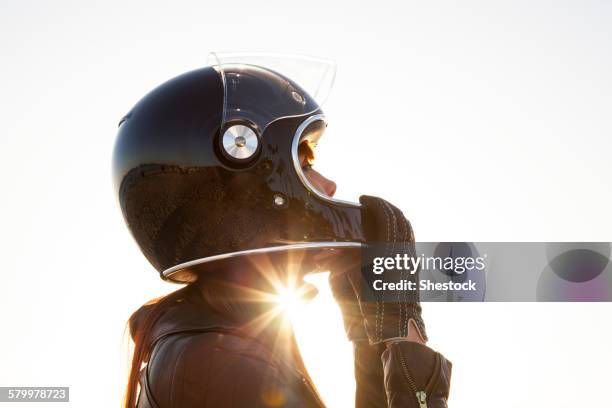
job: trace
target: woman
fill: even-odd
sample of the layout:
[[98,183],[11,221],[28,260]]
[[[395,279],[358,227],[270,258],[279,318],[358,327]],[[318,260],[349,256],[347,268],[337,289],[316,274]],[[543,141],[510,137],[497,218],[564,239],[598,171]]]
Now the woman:
[[332,287],[343,312],[347,334],[355,346],[357,407],[444,407],[448,393],[450,363],[424,345],[426,336],[418,302],[364,299],[359,289],[359,249],[363,243],[386,241],[410,246],[414,241],[409,223],[395,207],[376,197],[361,196],[361,205],[332,199],[336,185],[312,169],[313,147],[324,132],[326,122],[318,103],[301,87],[279,73],[258,65],[230,61],[181,75],[148,93],[121,121],[113,158],[115,185],[125,221],[144,254],[165,279],[189,284],[185,287],[140,308],[129,320],[135,349],[126,396],[126,407],[319,407],[324,406],[304,368],[293,334],[275,300],[286,287],[296,287],[306,294],[310,292],[300,279],[305,273],[318,269],[332,270]]

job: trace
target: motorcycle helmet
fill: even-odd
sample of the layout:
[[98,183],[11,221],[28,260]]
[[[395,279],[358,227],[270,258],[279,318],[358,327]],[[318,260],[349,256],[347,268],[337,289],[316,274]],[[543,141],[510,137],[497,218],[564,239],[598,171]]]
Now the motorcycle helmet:
[[303,142],[313,147],[325,131],[326,121],[321,105],[333,81],[335,66],[328,61],[303,57],[233,54],[211,54],[210,65],[181,75],[162,84],[143,97],[120,121],[113,154],[112,165],[115,192],[125,221],[138,246],[163,279],[179,282],[191,282],[212,263],[256,254],[298,251],[335,251],[359,247],[363,239],[359,204],[333,199],[318,191],[305,176],[298,158],[298,150]]

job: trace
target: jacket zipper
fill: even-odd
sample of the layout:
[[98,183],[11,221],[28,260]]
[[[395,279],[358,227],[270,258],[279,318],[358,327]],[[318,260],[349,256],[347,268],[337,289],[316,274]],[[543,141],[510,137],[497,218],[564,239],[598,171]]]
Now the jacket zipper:
[[[427,394],[425,390],[418,390],[415,382],[413,378],[403,355],[400,347],[397,347],[401,365],[403,373],[407,381],[410,388],[415,395],[420,408],[428,408],[427,403]],[[436,366],[434,370],[434,376],[438,375],[439,356],[436,353]]]

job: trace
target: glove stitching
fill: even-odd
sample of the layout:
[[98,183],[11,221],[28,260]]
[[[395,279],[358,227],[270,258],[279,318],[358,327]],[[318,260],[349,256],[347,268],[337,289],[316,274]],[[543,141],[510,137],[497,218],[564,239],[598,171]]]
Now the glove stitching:
[[[388,250],[386,255],[393,254],[395,250],[398,236],[396,227],[397,225],[397,219],[393,210],[389,203],[381,199],[383,205],[383,209],[387,215],[387,210],[389,211],[393,219],[392,221],[393,233],[391,254]],[[398,331],[398,335],[401,336],[402,332],[402,320],[403,318],[402,313],[402,308],[401,295],[398,291],[397,297],[398,297],[399,308]],[[402,275],[400,271],[400,278]],[[384,308],[384,302],[383,305]]]
[[[414,320],[419,330],[423,336],[425,336],[425,332],[420,312],[419,297],[418,287],[415,292],[414,302],[409,302],[407,298],[406,309],[406,313],[411,316],[415,316]],[[403,220],[406,226],[406,236],[405,245],[407,245],[411,255],[416,255],[416,250],[415,239],[413,231],[409,221],[404,217]],[[415,281],[416,281],[418,285],[418,274],[419,272],[418,267],[414,272]],[[408,335],[409,327],[409,319],[405,328],[406,336]],[[411,313],[407,312],[410,308]]]
[[[385,201],[384,204],[389,210],[393,218],[392,222],[393,230],[393,243],[391,255],[395,253],[399,235],[398,232],[397,218],[394,210],[389,203]],[[402,311],[402,305],[401,292],[398,292],[397,294],[399,306],[398,332],[399,337],[402,335],[403,320],[404,318]],[[402,273],[400,270],[400,280],[402,277]]]
[[[382,199],[383,204],[382,208],[384,213],[387,225],[387,241],[385,244],[385,248],[387,248],[388,244],[391,239],[390,235],[391,231],[391,225],[389,215]],[[380,302],[380,297],[377,297],[377,306],[379,301],[382,305],[381,304],[382,311],[382,315],[380,323],[380,334],[378,337],[378,341],[383,341],[384,322],[385,302]],[[392,228],[395,228],[394,224]],[[386,251],[388,255],[388,250],[386,250]]]
[[[408,337],[408,327],[409,323],[408,312],[409,305],[408,304],[408,297],[407,293],[403,292],[403,300],[402,307],[404,308],[406,319],[406,324],[404,328],[404,336]],[[409,233],[411,229],[409,224],[405,217],[401,217],[405,227],[403,243],[404,250],[407,254],[409,245],[408,243],[409,237]],[[405,273],[408,280],[408,271],[403,271],[402,278]]]

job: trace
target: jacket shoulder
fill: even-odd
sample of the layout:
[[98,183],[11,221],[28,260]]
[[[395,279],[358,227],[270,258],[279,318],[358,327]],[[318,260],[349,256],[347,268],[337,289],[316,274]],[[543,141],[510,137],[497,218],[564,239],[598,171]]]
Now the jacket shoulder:
[[185,333],[172,334],[162,339],[155,345],[149,363],[143,375],[142,389],[149,400],[154,400],[158,407],[194,406],[219,408],[230,407],[234,408],[281,407],[319,407],[312,402],[304,385],[295,375],[291,375],[274,363],[271,353],[256,341],[236,335],[212,332],[198,333]]

